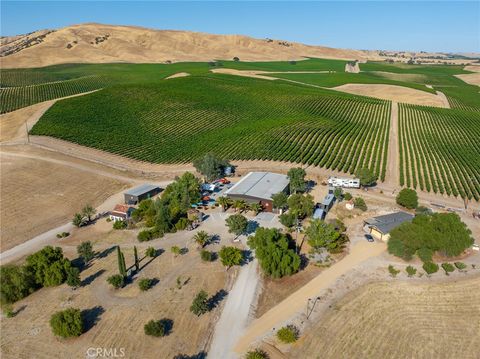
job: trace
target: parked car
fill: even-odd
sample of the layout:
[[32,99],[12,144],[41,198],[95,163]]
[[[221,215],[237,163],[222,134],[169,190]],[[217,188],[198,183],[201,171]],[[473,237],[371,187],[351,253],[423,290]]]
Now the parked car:
[[368,234],[365,234],[365,237],[368,242],[374,242],[374,237],[373,239],[372,235]]

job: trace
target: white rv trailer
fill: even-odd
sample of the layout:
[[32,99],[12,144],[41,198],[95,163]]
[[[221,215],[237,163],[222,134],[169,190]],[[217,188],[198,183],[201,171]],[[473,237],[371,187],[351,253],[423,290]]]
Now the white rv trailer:
[[344,178],[330,177],[328,180],[328,185],[335,187],[352,188],[360,188],[360,180],[356,178]]

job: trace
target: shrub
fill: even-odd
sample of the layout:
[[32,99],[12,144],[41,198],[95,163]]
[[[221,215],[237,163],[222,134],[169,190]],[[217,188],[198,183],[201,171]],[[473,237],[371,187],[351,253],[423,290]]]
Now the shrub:
[[202,250],[200,253],[201,259],[206,262],[211,262],[213,260],[213,256],[212,252],[211,252],[207,250]]
[[420,259],[425,263],[426,262],[431,262],[432,260],[433,252],[431,249],[424,247],[417,250],[417,254]]
[[124,286],[125,282],[124,278],[122,275],[118,274],[114,275],[113,275],[107,278],[107,282],[111,285],[116,289],[118,289]]
[[144,326],[144,331],[146,335],[148,335],[158,337],[162,337],[168,335],[168,334],[171,329],[172,323],[173,323],[171,320],[167,319],[163,319],[158,321],[151,320],[146,324]]
[[81,244],[77,246],[77,253],[82,259],[84,263],[88,263],[94,257],[95,253],[94,253],[92,244],[90,241],[86,241],[81,243]]
[[440,267],[436,264],[432,262],[425,262],[422,267],[424,267],[423,268],[427,274],[432,274],[437,272],[439,268]]
[[10,318],[14,317],[16,313],[14,311],[12,306],[10,305],[3,305],[2,308],[3,313],[5,317]]
[[363,211],[366,211],[368,208],[363,198],[359,197],[356,197],[354,200],[354,207],[359,209]]
[[208,302],[208,295],[206,291],[202,290],[195,296],[195,297],[191,305],[190,310],[193,313],[198,316],[199,316],[206,313],[209,309]]
[[289,325],[287,326],[282,328],[277,331],[277,337],[282,343],[286,343],[286,344],[295,342],[298,339],[299,333],[298,329],[294,326],[293,325]]
[[61,337],[66,338],[73,337],[77,337],[81,335],[83,331],[83,322],[82,315],[79,309],[71,308],[66,309],[53,314],[50,320],[50,325],[54,334]]
[[450,263],[442,263],[442,265],[441,265],[444,270],[446,275],[449,275],[449,273],[454,271],[455,269],[455,267]]
[[149,240],[153,239],[152,232],[149,230],[143,230],[138,233],[137,238],[140,242],[147,241],[151,241]]
[[239,249],[235,247],[229,247],[223,246],[219,253],[220,258],[223,265],[229,268],[234,265],[239,265],[242,263],[243,259],[243,252]]
[[157,251],[156,249],[152,247],[148,247],[145,252],[145,254],[148,258],[149,257],[153,258],[157,256]]
[[245,359],[267,359],[269,358],[268,354],[264,351],[260,349],[255,349],[255,350],[247,352]]
[[78,268],[74,267],[71,267],[67,269],[67,277],[66,281],[68,285],[75,288],[80,286],[81,284],[80,275],[79,277],[80,272]]
[[279,216],[279,220],[282,225],[288,228],[292,228],[295,226],[296,222],[296,217],[293,213],[287,212],[288,213],[284,213]]
[[462,271],[460,270],[465,270],[467,267],[467,265],[462,262],[454,262],[455,267],[459,270]]
[[407,188],[403,188],[399,193],[396,198],[396,203],[404,207],[409,209],[413,209],[417,208],[418,204],[418,197],[416,191],[412,189]]
[[127,222],[125,221],[121,221],[122,220],[118,221],[114,221],[113,225],[113,229],[120,230],[126,229],[127,227]]
[[144,278],[139,281],[138,285],[141,291],[146,291],[151,288],[153,284],[153,280],[148,278]]
[[343,196],[346,201],[347,199],[347,201],[352,199],[354,197],[348,192],[346,192]]
[[189,220],[186,218],[181,217],[175,225],[175,228],[178,230],[185,230],[189,224]]
[[36,290],[38,286],[35,281],[34,273],[24,266],[8,265],[0,267],[0,288],[1,302],[2,304],[13,303],[27,296]]
[[400,273],[400,270],[397,270],[393,265],[389,265],[388,268],[388,270],[390,274],[392,277],[396,277],[397,274]]
[[408,275],[408,277],[412,277],[416,274],[417,270],[415,267],[411,266],[407,266],[406,269],[406,271]]

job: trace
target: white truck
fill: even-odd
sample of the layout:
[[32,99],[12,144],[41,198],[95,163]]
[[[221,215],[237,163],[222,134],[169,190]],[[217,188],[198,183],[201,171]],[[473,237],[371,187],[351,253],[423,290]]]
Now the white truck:
[[330,177],[328,180],[328,185],[333,187],[352,188],[360,188],[360,180],[356,178],[348,178]]

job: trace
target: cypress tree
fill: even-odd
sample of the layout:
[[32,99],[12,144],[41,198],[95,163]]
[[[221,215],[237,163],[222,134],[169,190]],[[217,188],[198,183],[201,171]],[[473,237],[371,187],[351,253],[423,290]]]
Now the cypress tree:
[[140,267],[139,266],[139,262],[137,250],[136,246],[134,246],[134,253],[135,263],[136,271],[138,272]]

